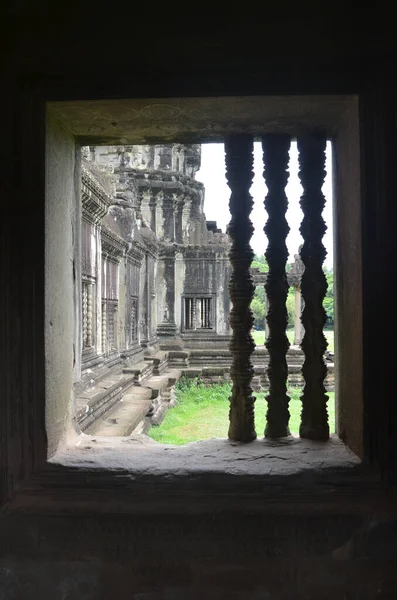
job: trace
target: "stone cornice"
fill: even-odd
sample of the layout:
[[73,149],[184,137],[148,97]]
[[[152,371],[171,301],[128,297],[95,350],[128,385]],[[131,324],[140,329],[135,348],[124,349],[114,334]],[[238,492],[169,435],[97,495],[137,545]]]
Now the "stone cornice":
[[82,165],[82,184],[81,188],[82,208],[82,214],[90,223],[98,224],[101,220],[107,214],[112,202],[111,198],[106,193],[103,187],[84,165]]
[[111,231],[105,226],[103,226],[101,232],[101,247],[103,255],[107,255],[112,258],[119,260],[122,255],[127,251],[128,245],[124,240]]
[[158,192],[164,189],[178,193],[183,193],[187,194],[200,195],[205,186],[202,183],[188,176],[172,171],[164,171],[149,169],[143,169],[125,168],[123,169],[115,169],[115,173],[125,175],[137,185],[138,189],[147,190],[156,190]]
[[176,254],[178,253],[182,253],[184,248],[183,245],[178,244],[174,243],[170,244],[161,243],[159,246],[159,257],[160,259],[169,258],[175,258]]
[[129,247],[127,253],[126,258],[127,256],[127,261],[134,264],[138,266],[140,266],[144,257],[145,253],[144,249],[139,245],[139,246],[135,243]]
[[203,258],[210,260],[219,260],[223,258],[228,259],[228,255],[229,247],[218,245],[212,244],[210,245],[194,245],[184,246],[182,250],[183,255],[186,260],[199,260]]

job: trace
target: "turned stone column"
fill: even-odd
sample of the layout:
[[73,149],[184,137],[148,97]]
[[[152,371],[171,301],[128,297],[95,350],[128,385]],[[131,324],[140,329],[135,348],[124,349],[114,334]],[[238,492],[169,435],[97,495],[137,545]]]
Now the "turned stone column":
[[89,284],[87,287],[87,335],[86,333],[87,347],[93,347],[93,318],[92,320],[93,314],[93,285]]
[[294,307],[295,311],[294,328],[294,345],[300,345],[302,338],[302,326],[301,317],[302,309],[301,292],[300,285],[294,285]]
[[230,347],[232,362],[230,373],[232,382],[232,394],[230,398],[229,429],[229,439],[242,442],[249,442],[256,438],[254,419],[254,406],[255,398],[252,394],[251,382],[253,375],[251,356],[255,347],[251,333],[254,320],[250,306],[255,290],[250,270],[250,266],[254,255],[250,245],[253,227],[249,217],[253,203],[249,192],[253,176],[253,138],[248,135],[233,135],[225,140],[226,165],[226,178],[231,191],[230,204],[231,220],[228,227],[228,232],[231,239],[230,259],[232,270],[229,289],[232,306],[230,321],[232,336]]
[[262,137],[262,143],[264,167],[264,177],[268,191],[265,200],[265,208],[268,214],[268,219],[264,229],[268,239],[268,246],[265,254],[269,269],[266,280],[265,290],[268,300],[268,311],[266,319],[269,327],[269,333],[266,344],[269,354],[269,362],[267,372],[269,383],[269,394],[265,397],[268,403],[267,420],[265,431],[265,436],[275,438],[284,437],[290,434],[288,424],[290,416],[288,406],[290,398],[287,394],[288,369],[286,356],[289,348],[289,343],[286,333],[288,322],[288,315],[286,305],[289,287],[285,270],[288,257],[288,251],[286,243],[289,227],[285,216],[288,205],[285,189],[288,179],[288,171],[290,140],[290,136],[285,134],[269,134]]
[[301,282],[301,288],[304,305],[302,316],[304,335],[301,344],[305,357],[302,369],[305,385],[301,399],[303,404],[300,432],[301,437],[317,440],[327,440],[329,435],[328,415],[326,405],[328,398],[325,392],[324,382],[327,372],[324,357],[327,343],[323,333],[326,317],[323,302],[327,289],[327,283],[322,266],[326,255],[326,251],[322,241],[326,228],[322,215],[325,203],[322,188],[325,176],[325,163],[326,135],[315,134],[298,137],[299,165],[299,175],[303,189],[300,203],[304,215],[300,229],[304,241],[300,253],[305,268]]

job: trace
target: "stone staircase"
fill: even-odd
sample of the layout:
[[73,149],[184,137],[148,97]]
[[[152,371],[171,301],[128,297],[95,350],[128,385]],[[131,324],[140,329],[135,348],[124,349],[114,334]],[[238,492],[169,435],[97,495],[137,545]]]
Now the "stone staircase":
[[[190,378],[200,377],[204,383],[212,383],[230,380],[231,355],[227,349],[195,349],[186,350],[175,350],[146,355],[140,362],[132,366],[117,366],[110,369],[107,375],[101,374],[100,380],[80,393],[77,398],[77,420],[82,431],[91,435],[106,436],[127,436],[133,433],[146,433],[152,425],[160,425],[167,410],[175,404],[175,385],[182,374]],[[266,372],[268,357],[267,349],[263,346],[258,346],[253,354],[254,374],[252,385],[254,390],[268,387]],[[301,387],[304,382],[301,372],[304,356],[302,350],[296,346],[290,346],[287,357],[289,376],[289,385]],[[334,372],[333,355],[326,355],[328,373],[325,383],[326,388],[329,392],[334,389]]]
[[108,375],[103,377],[92,386],[86,389],[79,394],[76,399],[76,416],[80,429],[85,432],[100,419],[115,405],[119,402],[128,389],[134,384],[134,374],[123,374],[122,370],[119,366],[118,368],[112,369]]
[[175,370],[169,370],[161,375],[154,375],[149,377],[141,384],[133,386],[112,409],[95,422],[87,432],[92,435],[105,436],[128,436],[134,433],[146,433],[152,425],[160,424],[166,411],[175,404],[174,387],[182,372]]
[[161,422],[162,417],[174,399],[174,387],[181,374],[177,369],[169,368],[168,361],[168,354],[163,351],[155,354],[145,356],[143,360],[132,366],[125,366],[119,365],[108,370],[108,374],[101,373],[100,377],[78,394],[76,401],[77,419],[80,428],[84,433],[109,436],[130,435],[141,422],[146,425],[140,429],[149,429],[152,423]]
[[181,375],[181,370],[169,367],[168,360],[168,352],[158,352],[157,354],[145,356],[144,360],[133,366],[124,367],[108,377],[103,379],[96,385],[80,394],[77,400],[78,410],[77,416],[80,429],[86,433],[101,436],[127,436],[134,432],[145,433],[152,425],[161,423],[166,410],[175,403],[174,389],[175,384]]

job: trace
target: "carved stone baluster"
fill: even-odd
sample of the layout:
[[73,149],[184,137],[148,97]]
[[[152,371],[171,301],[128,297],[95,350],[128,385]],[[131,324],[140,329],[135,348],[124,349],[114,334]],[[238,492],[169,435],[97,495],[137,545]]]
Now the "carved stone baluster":
[[326,255],[326,251],[322,241],[326,228],[322,215],[325,203],[322,187],[326,173],[325,162],[326,136],[319,134],[298,137],[299,164],[300,168],[299,175],[303,189],[300,203],[304,215],[300,229],[304,241],[300,255],[305,268],[301,282],[301,289],[304,306],[302,314],[302,323],[304,327],[304,334],[301,346],[305,355],[302,371],[305,381],[305,385],[301,399],[303,404],[300,431],[300,437],[316,440],[326,440],[329,436],[328,418],[326,405],[328,398],[325,392],[324,383],[327,371],[323,356],[327,346],[323,330],[327,317],[322,303],[328,287],[322,266]]
[[197,299],[193,298],[191,300],[191,328],[195,330],[196,328],[196,300]]
[[87,289],[88,285],[84,282],[82,285],[82,323],[83,343],[83,347],[87,347],[87,309],[88,311],[87,302]]
[[232,336],[230,347],[232,362],[230,373],[232,381],[232,394],[230,398],[229,429],[229,439],[242,442],[249,442],[256,438],[254,419],[254,406],[255,398],[252,394],[251,384],[253,375],[251,356],[255,347],[251,333],[254,321],[250,306],[255,290],[250,270],[250,266],[254,255],[250,245],[253,227],[249,217],[253,203],[249,192],[253,176],[253,138],[248,135],[235,135],[229,137],[225,142],[226,166],[226,178],[231,191],[230,204],[231,220],[227,229],[231,239],[230,259],[232,270],[229,289],[232,306],[230,317]]
[[92,347],[93,343],[92,335],[93,331],[92,332],[93,310],[93,285],[90,283],[87,287],[87,344],[88,347]]
[[266,318],[269,330],[266,344],[269,354],[269,363],[267,371],[269,383],[269,393],[266,398],[268,403],[267,420],[265,431],[265,436],[275,438],[284,437],[290,434],[288,424],[290,416],[288,406],[290,398],[287,394],[288,369],[286,356],[289,348],[289,343],[286,333],[288,318],[286,303],[289,287],[285,269],[288,257],[288,251],[286,243],[289,227],[285,216],[288,205],[285,189],[288,179],[288,171],[290,140],[290,136],[285,134],[270,134],[262,137],[262,143],[264,167],[264,177],[268,190],[264,205],[269,216],[264,230],[268,239],[268,246],[265,254],[269,268],[265,285],[265,291],[268,301],[268,312]]
[[197,298],[196,301],[196,327],[200,329],[202,328],[202,300],[199,298]]
[[107,329],[107,318],[106,303],[102,301],[102,315],[101,330],[102,352],[105,353],[106,351]]

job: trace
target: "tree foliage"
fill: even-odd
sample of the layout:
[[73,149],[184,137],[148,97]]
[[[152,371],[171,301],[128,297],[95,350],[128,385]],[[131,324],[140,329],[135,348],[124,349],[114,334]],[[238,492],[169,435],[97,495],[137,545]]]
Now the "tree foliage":
[[251,265],[252,268],[258,268],[261,273],[267,273],[269,269],[268,270],[268,265],[265,256],[263,256],[255,255]]
[[326,295],[323,302],[323,306],[325,311],[327,315],[327,327],[333,328],[334,324],[334,283],[333,270],[324,267],[324,271],[327,281],[327,290]]
[[[265,300],[264,285],[256,286],[253,300],[251,304],[251,308],[253,312],[255,329],[262,330],[265,328]],[[323,304],[325,310],[327,315],[327,322],[326,327],[333,328],[334,322],[334,297],[333,270],[324,266],[324,271],[327,281],[327,292]],[[294,288],[291,287],[288,293],[286,305],[288,314],[288,328],[294,327],[295,310]],[[268,272],[268,265],[264,256],[255,255],[254,259],[251,266],[258,269],[264,273]],[[286,272],[289,272],[293,263],[289,263],[286,267]]]

